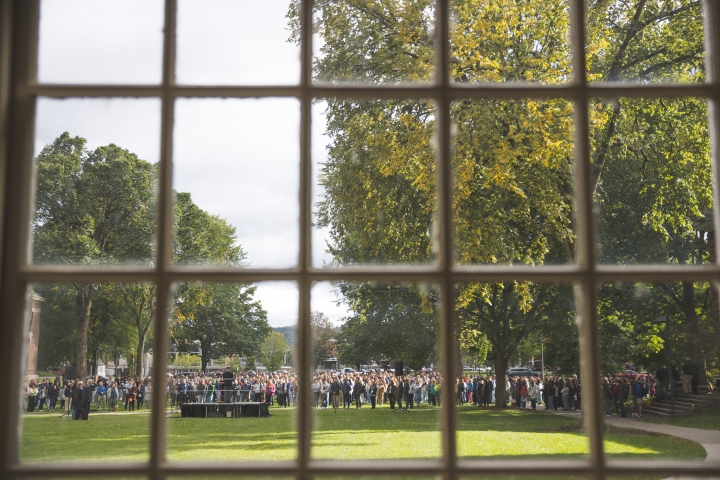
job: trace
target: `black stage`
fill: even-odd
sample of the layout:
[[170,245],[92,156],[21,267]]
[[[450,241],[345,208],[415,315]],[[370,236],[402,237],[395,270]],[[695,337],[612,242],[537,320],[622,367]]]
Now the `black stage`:
[[202,417],[206,418],[219,417],[256,417],[261,418],[270,416],[267,403],[253,402],[236,402],[232,403],[186,403],[181,406],[181,417]]

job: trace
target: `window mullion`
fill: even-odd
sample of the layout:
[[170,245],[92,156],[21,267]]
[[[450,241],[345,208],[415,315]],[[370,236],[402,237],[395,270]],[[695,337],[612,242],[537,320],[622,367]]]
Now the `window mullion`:
[[444,480],[455,480],[457,456],[456,445],[456,411],[453,396],[452,380],[455,376],[455,365],[454,290],[454,282],[452,271],[454,261],[453,238],[453,218],[452,203],[453,189],[451,155],[451,98],[449,94],[450,83],[449,50],[449,12],[450,4],[449,0],[438,0],[435,5],[436,11],[435,24],[436,38],[436,65],[435,80],[438,90],[437,101],[437,129],[436,134],[438,138],[436,156],[438,193],[437,194],[438,250],[439,265],[442,275],[440,283],[440,321],[439,338],[440,366],[445,385],[441,392],[444,397],[441,419],[444,476]]
[[20,359],[27,358],[29,307],[26,303],[30,289],[29,282],[21,278],[18,271],[28,262],[32,188],[32,161],[34,145],[35,99],[34,95],[19,95],[18,91],[23,87],[32,85],[36,82],[37,48],[39,20],[39,1],[5,1],[2,8],[3,22],[11,22],[12,55],[6,60],[11,71],[9,72],[11,101],[2,107],[8,108],[10,112],[0,112],[8,121],[7,141],[7,166],[3,165],[5,175],[2,193],[8,202],[4,205],[2,259],[0,280],[2,284],[2,315],[0,319],[2,326],[2,350],[0,354],[1,365],[8,365],[5,379],[10,386],[10,393],[0,400],[0,448],[2,452],[2,471],[4,479],[9,469],[19,461],[19,433],[22,390],[25,373],[20,367],[26,363]]
[[573,83],[578,89],[579,94],[575,100],[574,135],[576,216],[577,220],[577,262],[583,275],[580,284],[575,285],[576,306],[580,321],[578,322],[582,379],[591,379],[583,383],[583,408],[582,413],[589,441],[590,453],[591,479],[602,480],[606,478],[603,443],[604,427],[600,402],[601,394],[597,377],[600,371],[599,325],[596,306],[597,302],[595,239],[589,134],[588,102],[591,93],[588,87],[586,68],[584,0],[572,0],[570,7]]
[[311,245],[312,225],[312,204],[311,191],[312,185],[311,124],[313,92],[312,83],[312,65],[313,55],[312,44],[313,8],[314,2],[310,0],[302,0],[300,20],[301,32],[301,91],[300,172],[299,200],[300,204],[299,253],[298,263],[300,270],[299,286],[297,368],[299,380],[297,427],[298,431],[298,469],[296,478],[305,480],[312,477],[308,470],[311,453],[312,431],[312,395],[310,378],[311,364],[311,340],[310,313],[311,305],[310,301],[312,282],[308,274],[312,267]]
[[155,333],[153,337],[153,369],[157,394],[153,396],[153,408],[151,420],[150,464],[149,478],[153,480],[165,480],[163,468],[166,451],[166,421],[165,411],[166,399],[164,389],[165,374],[167,368],[168,335],[166,318],[169,310],[171,286],[167,271],[171,264],[172,240],[172,210],[173,206],[172,189],[172,172],[174,101],[173,91],[175,71],[177,0],[166,0],[163,55],[162,111],[161,128],[161,144],[158,201],[157,260],[155,324]]

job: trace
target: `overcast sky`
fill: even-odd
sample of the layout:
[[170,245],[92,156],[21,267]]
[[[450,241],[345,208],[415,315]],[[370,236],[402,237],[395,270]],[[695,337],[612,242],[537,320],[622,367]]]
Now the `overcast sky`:
[[[210,213],[221,216],[236,227],[238,239],[252,267],[290,267],[296,265],[298,254],[298,203],[300,108],[298,99],[272,98],[266,99],[180,99],[175,104],[173,189],[191,193],[196,204]],[[47,83],[152,84],[161,82],[163,0],[43,0],[41,4],[39,80]],[[288,41],[287,0],[178,0],[178,21],[177,82],[191,84],[293,84],[299,81],[299,49]],[[158,99],[39,99],[37,108],[36,152],[64,131],[86,138],[89,149],[114,142],[152,163],[159,161],[160,103]],[[298,290],[294,282],[260,282],[256,295],[267,311],[272,326],[294,325],[297,321]],[[330,283],[319,283],[312,291],[312,308],[326,312],[335,323],[348,312],[336,304],[336,296]],[[313,109],[313,161],[323,163],[327,152],[322,103]],[[313,232],[313,262],[318,267],[331,260],[325,251],[326,231]],[[314,199],[322,198],[322,191],[314,181]]]

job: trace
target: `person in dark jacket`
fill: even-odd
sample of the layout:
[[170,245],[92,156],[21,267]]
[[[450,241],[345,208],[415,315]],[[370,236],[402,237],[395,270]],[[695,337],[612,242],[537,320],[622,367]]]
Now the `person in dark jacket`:
[[91,380],[83,386],[81,394],[82,408],[82,420],[88,420],[89,410],[90,412],[90,406],[92,399],[92,389]]
[[[394,390],[395,394],[395,399],[397,403],[400,410],[402,410],[402,406],[403,398],[405,383],[403,377],[399,377],[398,382]],[[407,410],[407,403],[406,408]]]
[[606,416],[611,416],[612,412],[611,409],[611,402],[613,401],[612,386],[608,378],[603,378],[602,385],[603,396],[605,412]]
[[331,383],[330,390],[332,401],[333,407],[336,412],[339,407],[340,399],[342,395],[342,386],[339,381],[337,377],[333,376],[333,382]]
[[345,378],[342,385],[343,403],[343,408],[351,408],[351,397],[352,389],[348,378]]
[[68,383],[63,386],[64,392],[65,402],[62,406],[66,412],[66,415],[70,415],[72,411],[71,409],[72,399],[73,388],[72,387],[72,383]]
[[358,377],[356,377],[352,392],[356,402],[356,409],[361,408],[361,397],[365,390],[362,380]]
[[396,404],[395,398],[397,387],[395,384],[395,382],[391,379],[388,385],[387,389],[387,393],[390,404],[390,409],[393,410],[395,409],[395,402]]
[[627,394],[629,391],[629,387],[627,384],[623,384],[620,379],[616,379],[612,392],[616,407],[622,418],[627,418],[626,411],[624,403],[627,398]]
[[80,420],[82,415],[83,409],[82,391],[83,383],[84,382],[80,381],[74,385],[72,395],[72,403],[73,419]]
[[377,388],[374,381],[370,379],[370,385],[369,390],[371,402],[371,408],[374,409],[376,408]]

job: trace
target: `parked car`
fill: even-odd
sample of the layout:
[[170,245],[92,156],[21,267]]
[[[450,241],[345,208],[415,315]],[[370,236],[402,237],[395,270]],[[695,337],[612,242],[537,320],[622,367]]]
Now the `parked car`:
[[625,370],[624,373],[618,373],[614,374],[614,377],[617,377],[633,379],[647,376],[647,374],[642,373],[638,373],[632,370]]
[[524,367],[512,367],[507,370],[506,375],[513,376],[538,376],[538,373]]

